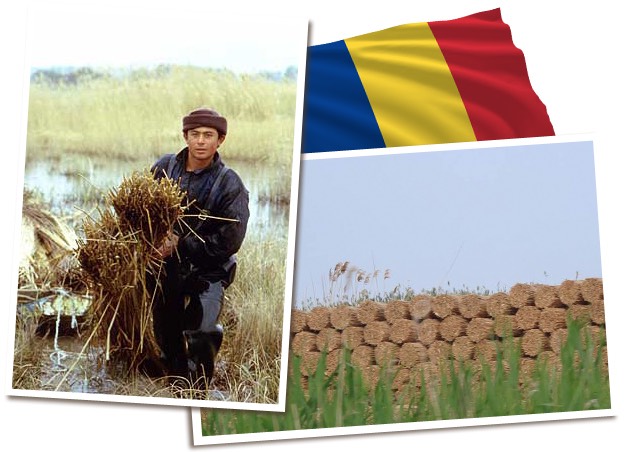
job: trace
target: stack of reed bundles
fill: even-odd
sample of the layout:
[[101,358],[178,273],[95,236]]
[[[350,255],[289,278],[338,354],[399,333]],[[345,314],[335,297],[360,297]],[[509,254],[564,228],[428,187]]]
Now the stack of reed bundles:
[[[341,306],[323,312],[322,319],[329,317],[330,327],[340,334],[340,339],[324,330],[296,332],[295,339],[304,334],[316,335],[318,344],[331,343],[332,362],[338,355],[337,348],[352,350],[352,363],[368,375],[368,380],[375,381],[379,376],[379,369],[395,368],[396,377],[392,386],[400,391],[410,382],[419,384],[421,374],[429,378],[439,378],[440,370],[461,361],[479,371],[482,363],[492,365],[505,348],[505,341],[510,339],[521,354],[521,380],[525,381],[538,360],[556,362],[567,335],[567,317],[584,319],[587,329],[595,342],[604,339],[599,336],[604,330],[604,297],[600,278],[591,278],[583,281],[565,281],[559,286],[536,284],[517,284],[507,292],[499,292],[489,296],[472,294],[464,295],[418,295],[409,300],[393,300],[385,304],[369,300],[357,306]],[[607,369],[606,348],[601,356],[603,368]],[[314,352],[320,349],[314,345]]]

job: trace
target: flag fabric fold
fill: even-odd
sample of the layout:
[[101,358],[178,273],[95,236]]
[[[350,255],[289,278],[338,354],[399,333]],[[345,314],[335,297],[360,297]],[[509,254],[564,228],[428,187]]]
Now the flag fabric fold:
[[510,27],[502,21],[500,8],[452,20],[406,24],[326,44],[310,46],[308,52],[304,108],[302,152],[307,153],[458,142],[465,142],[555,135],[545,106],[532,88],[523,53],[513,44]]

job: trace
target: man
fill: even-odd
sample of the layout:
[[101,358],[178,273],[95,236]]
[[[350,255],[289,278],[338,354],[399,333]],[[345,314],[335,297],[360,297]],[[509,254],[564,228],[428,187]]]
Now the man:
[[169,177],[177,182],[185,193],[185,202],[188,206],[183,219],[157,251],[164,260],[164,271],[160,278],[154,304],[154,323],[155,333],[163,354],[165,368],[170,375],[190,377],[192,383],[197,380],[207,386],[213,374],[215,357],[219,350],[223,336],[223,328],[218,322],[224,298],[224,291],[232,283],[236,268],[236,254],[245,236],[249,214],[247,190],[237,173],[225,166],[218,151],[227,134],[227,120],[213,109],[202,108],[191,112],[182,119],[182,133],[187,146],[176,154],[168,154],[158,160],[151,170],[155,178]]

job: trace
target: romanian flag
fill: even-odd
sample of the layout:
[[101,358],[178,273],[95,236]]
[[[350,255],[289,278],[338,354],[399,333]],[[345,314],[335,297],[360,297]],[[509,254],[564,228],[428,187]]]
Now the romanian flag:
[[523,53],[513,44],[510,27],[502,21],[500,8],[452,20],[406,24],[326,44],[308,47],[304,111],[302,152],[307,153],[429,144],[518,138],[555,135],[545,107],[531,86]]

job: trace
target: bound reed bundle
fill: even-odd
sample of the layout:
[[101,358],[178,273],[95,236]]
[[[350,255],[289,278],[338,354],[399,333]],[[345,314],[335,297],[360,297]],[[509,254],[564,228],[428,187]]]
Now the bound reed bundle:
[[474,355],[475,347],[475,343],[467,336],[460,336],[453,341],[451,349],[454,358],[459,361],[467,362],[473,359]]
[[177,184],[169,178],[162,178],[157,181],[153,179],[151,173],[145,171],[141,173],[136,172],[122,182],[118,188],[109,193],[108,200],[117,215],[121,229],[126,232],[139,233],[143,241],[148,244],[160,244],[183,213],[181,205],[183,194]]
[[134,372],[145,359],[157,359],[160,355],[152,324],[152,308],[154,285],[150,281],[158,278],[162,262],[155,251],[185,212],[181,204],[184,195],[176,183],[166,178],[156,181],[148,171],[133,173],[130,177],[124,178],[119,187],[110,191],[97,218],[88,217],[83,222],[84,238],[79,241],[77,257],[87,282],[95,294],[91,310],[93,336],[105,340],[107,360],[114,356],[116,362],[127,364],[127,370]]
[[303,331],[296,334],[293,338],[291,342],[291,348],[293,353],[298,356],[302,356],[305,352],[312,351],[318,351],[317,344],[317,334],[309,331]]
[[406,368],[411,368],[422,362],[426,362],[428,359],[427,348],[422,344],[418,342],[412,342],[408,343],[404,343],[400,348],[398,353],[399,363],[402,366]]
[[532,285],[523,283],[518,283],[513,286],[510,290],[508,299],[511,306],[515,308],[520,308],[524,306],[531,306],[535,305],[535,294],[536,290]]
[[341,305],[331,310],[330,318],[330,322],[333,327],[334,328],[342,331],[348,327],[353,326],[363,326],[363,324],[358,320],[357,315],[357,308],[353,306],[347,305]]
[[414,342],[418,340],[418,321],[407,319],[398,319],[392,326],[390,330],[390,340],[395,343],[399,345],[407,342]]
[[310,311],[307,318],[307,326],[311,331],[318,332],[325,328],[331,327],[330,318],[330,314],[331,310],[325,306],[317,306]]
[[488,316],[486,307],[486,303],[483,297],[479,295],[475,294],[467,294],[459,297],[457,305],[459,311],[462,316],[467,319],[480,318],[484,318]]
[[517,323],[518,328],[525,330],[529,330],[537,327],[540,319],[541,310],[535,306],[530,306],[526,305],[519,308],[515,315]]
[[293,309],[291,313],[291,334],[295,334],[307,330],[307,323],[308,313],[304,311]]
[[25,188],[23,196],[21,241],[19,272],[19,280],[18,285],[20,290],[25,289],[44,291],[51,288],[63,286],[76,264],[73,254],[77,245],[77,237],[73,230],[53,214],[35,192]]
[[472,341],[476,343],[485,340],[491,339],[494,333],[494,320],[490,318],[482,318],[478,317],[470,320],[466,327],[466,334]]
[[341,337],[343,346],[348,349],[351,350],[355,349],[358,346],[364,344],[364,339],[363,332],[364,328],[359,326],[349,326],[342,331]]
[[333,328],[323,328],[316,336],[316,341],[317,349],[321,351],[325,351],[330,352],[341,347],[342,343],[342,339],[341,332]]

